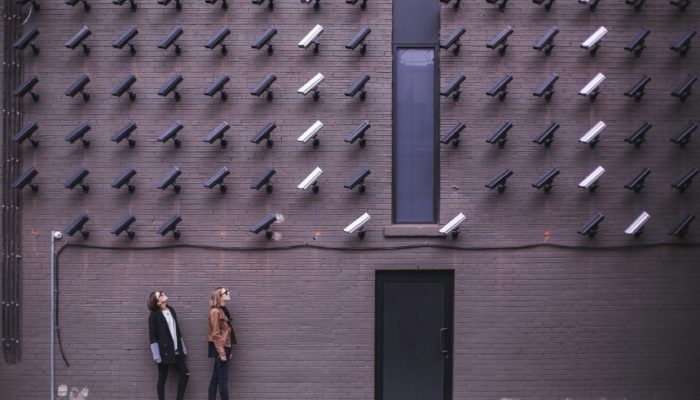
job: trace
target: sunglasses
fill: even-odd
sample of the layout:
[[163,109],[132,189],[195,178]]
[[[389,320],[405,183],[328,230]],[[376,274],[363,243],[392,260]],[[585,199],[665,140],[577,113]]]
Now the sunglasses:
[[225,289],[221,291],[221,295],[223,296],[224,295],[228,295],[229,293],[229,291]]
[[166,294],[162,291],[160,291],[158,296],[156,297],[159,298],[165,295]]

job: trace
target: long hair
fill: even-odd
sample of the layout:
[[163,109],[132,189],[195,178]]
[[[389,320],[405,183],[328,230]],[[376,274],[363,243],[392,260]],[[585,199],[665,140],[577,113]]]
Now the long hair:
[[209,302],[210,309],[211,308],[215,308],[224,306],[224,303],[222,299],[222,291],[223,287],[217,287],[212,290],[211,295]]
[[158,299],[156,296],[157,291],[153,291],[155,292],[151,292],[148,299],[147,304],[148,309],[152,311],[157,311],[160,309],[158,305]]

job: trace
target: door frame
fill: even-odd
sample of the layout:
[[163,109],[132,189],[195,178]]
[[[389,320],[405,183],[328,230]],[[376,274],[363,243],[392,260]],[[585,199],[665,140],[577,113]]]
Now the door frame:
[[375,270],[375,355],[374,359],[375,379],[375,389],[374,400],[381,400],[383,395],[383,327],[384,301],[382,287],[384,282],[390,281],[419,282],[434,281],[447,282],[445,300],[444,319],[449,330],[446,340],[450,357],[444,361],[444,400],[451,400],[453,393],[453,366],[454,354],[453,350],[454,336],[454,283],[455,277],[454,270]]

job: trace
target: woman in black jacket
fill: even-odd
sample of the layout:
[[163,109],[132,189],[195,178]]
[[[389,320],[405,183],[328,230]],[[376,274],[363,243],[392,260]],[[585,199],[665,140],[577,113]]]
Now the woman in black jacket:
[[183,400],[189,376],[189,372],[185,360],[187,351],[182,338],[174,309],[167,305],[168,298],[163,291],[156,291],[151,293],[147,304],[150,311],[149,320],[149,339],[153,358],[158,367],[158,373],[157,392],[159,400],[164,400],[164,392],[169,366],[173,365],[178,373],[179,379],[177,393],[177,400]]

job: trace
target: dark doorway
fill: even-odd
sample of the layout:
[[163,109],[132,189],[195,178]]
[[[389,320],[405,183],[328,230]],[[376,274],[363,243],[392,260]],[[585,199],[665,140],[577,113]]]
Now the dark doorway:
[[376,275],[375,344],[375,400],[450,400],[452,396],[452,351],[454,271],[378,271]]

